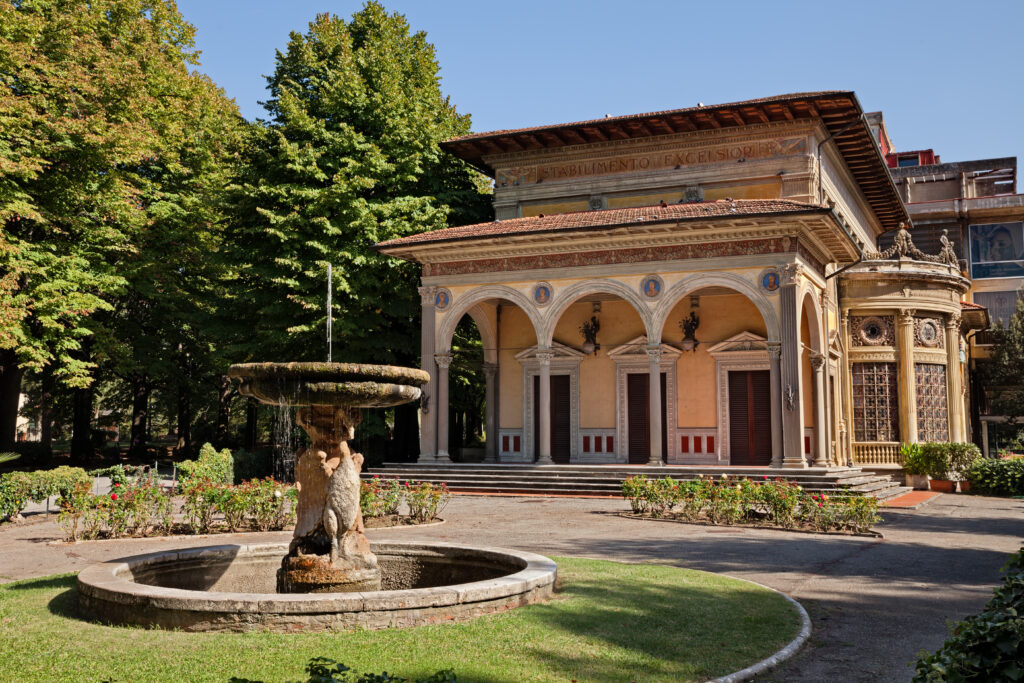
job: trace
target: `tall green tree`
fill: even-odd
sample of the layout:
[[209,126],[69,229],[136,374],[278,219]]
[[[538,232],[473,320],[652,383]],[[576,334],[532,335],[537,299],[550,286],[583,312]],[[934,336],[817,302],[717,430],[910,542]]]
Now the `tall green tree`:
[[292,33],[286,50],[277,54],[277,66],[268,80],[267,119],[252,131],[235,196],[236,219],[226,249],[231,251],[235,312],[245,329],[240,354],[255,360],[325,360],[326,265],[333,264],[335,358],[350,361],[415,364],[419,344],[417,272],[411,265],[376,253],[375,242],[461,223],[486,220],[490,210],[486,185],[478,173],[440,150],[438,142],[469,131],[470,117],[459,114],[441,91],[435,52],[423,32],[412,33],[403,15],[387,13],[379,3],[369,2],[348,21],[329,15],[319,15],[304,34]]
[[[219,90],[204,77],[188,71],[197,62],[192,27],[184,21],[171,0],[0,0],[0,288],[7,288],[0,316],[8,321],[0,335],[0,442],[12,439],[22,372],[44,370],[63,386],[78,391],[76,414],[88,427],[90,391],[99,362],[128,359],[119,325],[143,315],[125,302],[153,299],[145,288],[162,293],[168,274],[189,269],[180,241],[195,242],[189,230],[204,227],[205,215],[187,215],[202,203],[194,185],[212,186],[201,160],[213,153],[237,113]],[[210,131],[201,126],[212,117],[218,121]]]
[[1006,442],[1020,448],[1024,443],[1024,380],[1024,298],[1023,291],[1018,297],[1015,312],[1006,325],[997,327],[993,330],[994,342],[990,357],[981,365],[983,381],[989,398],[989,414],[1006,418],[1006,424],[992,424],[989,428],[1002,432]]

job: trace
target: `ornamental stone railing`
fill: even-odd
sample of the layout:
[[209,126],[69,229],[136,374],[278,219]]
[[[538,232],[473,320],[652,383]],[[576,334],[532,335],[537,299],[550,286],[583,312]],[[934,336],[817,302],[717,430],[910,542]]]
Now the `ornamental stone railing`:
[[853,450],[853,461],[855,466],[872,465],[903,465],[899,454],[900,442],[856,442],[852,444]]

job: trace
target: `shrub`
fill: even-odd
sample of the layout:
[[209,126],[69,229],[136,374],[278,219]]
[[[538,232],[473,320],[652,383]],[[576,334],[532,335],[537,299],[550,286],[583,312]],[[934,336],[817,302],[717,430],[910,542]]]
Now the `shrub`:
[[923,469],[925,472],[910,472],[914,474],[924,473],[933,479],[942,480],[948,480],[954,478],[964,478],[972,463],[982,457],[978,447],[971,443],[963,443],[928,442],[916,445],[920,448],[920,462],[915,460],[914,465],[915,469]]
[[409,508],[410,516],[418,521],[425,522],[437,517],[450,500],[451,496],[446,484],[434,485],[428,482],[421,482],[411,485],[406,481],[406,503]]
[[647,511],[647,499],[646,492],[649,482],[644,475],[627,477],[622,483],[622,494],[629,502],[634,513],[643,513]]
[[177,464],[179,481],[184,489],[193,480],[206,479],[212,483],[230,485],[234,483],[234,461],[230,450],[226,448],[219,452],[209,443],[205,443],[201,448],[197,460],[186,460]]
[[212,528],[214,516],[222,502],[224,495],[224,486],[216,484],[206,478],[200,478],[186,482],[183,489],[184,499],[182,509],[186,521],[193,533],[209,533]]
[[32,489],[32,478],[30,473],[22,472],[12,472],[0,476],[0,519],[18,519],[30,500],[30,493]]
[[921,444],[917,443],[905,443],[900,446],[899,452],[901,457],[903,470],[908,474],[919,475],[928,475],[928,461],[925,459]]
[[967,474],[974,462],[979,461],[983,457],[980,450],[975,444],[968,442],[953,442],[945,445],[949,454],[950,468],[953,475],[959,480],[967,480]]
[[[58,526],[64,531],[66,541],[76,542],[81,538],[85,525],[85,521],[88,510],[96,507],[95,497],[91,492],[91,483],[79,482],[68,495],[61,498],[61,509],[58,518]],[[90,532],[94,530],[90,527]]]
[[109,477],[112,485],[117,484],[126,485],[128,482],[128,476],[123,465],[118,464],[110,467],[92,470],[87,473],[93,477]]
[[260,531],[279,530],[293,522],[296,512],[297,490],[295,486],[280,483],[269,477],[259,480],[252,480],[240,486],[247,489],[249,508],[254,526]]
[[1024,459],[1016,458],[1012,459],[980,459],[973,462],[967,472],[967,479],[971,485],[971,491],[985,495],[1004,496],[1017,496],[1024,495]]
[[1024,677],[1024,555],[1024,548],[1010,557],[1004,569],[1005,577],[1003,585],[996,590],[982,612],[953,625],[950,636],[939,650],[932,654],[921,652],[916,663],[914,683],[922,683],[936,681],[1021,681]]

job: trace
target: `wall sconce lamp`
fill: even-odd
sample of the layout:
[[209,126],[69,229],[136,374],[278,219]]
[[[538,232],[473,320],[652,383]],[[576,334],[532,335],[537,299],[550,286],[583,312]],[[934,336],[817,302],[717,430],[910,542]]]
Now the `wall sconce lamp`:
[[585,354],[595,354],[600,349],[600,345],[597,340],[597,335],[600,328],[599,320],[597,315],[600,311],[600,302],[595,302],[593,308],[594,315],[580,326],[580,331],[585,341],[581,348]]
[[680,322],[680,327],[683,332],[683,338],[681,342],[681,348],[685,351],[695,351],[700,342],[695,337],[695,333],[699,325],[699,319],[695,311],[691,311],[687,318],[683,318]]

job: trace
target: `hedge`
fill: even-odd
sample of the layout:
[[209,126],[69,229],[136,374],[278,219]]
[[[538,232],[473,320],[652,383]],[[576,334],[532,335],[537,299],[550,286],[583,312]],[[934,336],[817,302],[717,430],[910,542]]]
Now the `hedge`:
[[967,474],[967,478],[971,486],[971,492],[985,495],[1002,496],[1024,496],[1024,458],[1013,458],[1011,459],[982,459],[973,463]]

